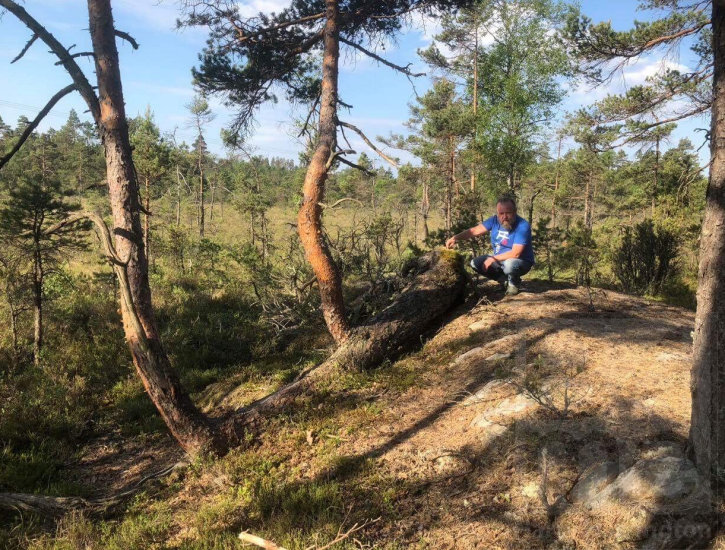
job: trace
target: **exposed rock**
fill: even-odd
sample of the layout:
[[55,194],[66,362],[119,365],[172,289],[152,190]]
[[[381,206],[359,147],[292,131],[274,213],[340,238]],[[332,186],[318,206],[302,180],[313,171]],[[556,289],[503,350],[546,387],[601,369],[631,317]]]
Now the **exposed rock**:
[[518,394],[515,396],[507,398],[491,409],[478,416],[471,422],[470,426],[476,428],[491,430],[493,426],[504,424],[504,432],[505,430],[505,421],[526,411],[538,406],[538,402],[523,394]]
[[488,400],[498,390],[508,385],[508,381],[504,379],[495,379],[488,382],[474,394],[470,396],[463,401],[463,406],[469,406]]
[[476,332],[490,329],[493,324],[492,319],[482,319],[473,323],[468,327],[471,332]]
[[614,462],[604,462],[588,469],[581,477],[570,493],[570,498],[572,502],[590,502],[608,485],[616,479],[620,471],[618,463]]
[[506,417],[521,413],[538,406],[538,403],[533,399],[523,394],[518,394],[515,396],[506,398],[488,413],[489,418],[497,418]]
[[476,347],[460,355],[455,359],[454,364],[457,364],[479,358],[483,351],[484,351],[482,347]]
[[706,486],[692,462],[677,456],[665,456],[658,458],[641,460],[623,472],[609,485],[586,501],[590,508],[594,509],[614,503],[635,503],[656,505],[659,512],[676,511],[681,514],[686,511],[709,512],[710,500]]
[[511,353],[509,352],[506,353],[502,352],[498,352],[486,358],[486,361],[489,362],[493,361],[509,359],[511,357]]

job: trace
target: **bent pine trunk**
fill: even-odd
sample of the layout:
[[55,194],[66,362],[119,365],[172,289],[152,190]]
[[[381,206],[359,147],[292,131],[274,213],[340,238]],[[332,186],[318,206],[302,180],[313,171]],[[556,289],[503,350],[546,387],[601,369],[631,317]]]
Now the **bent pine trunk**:
[[328,162],[335,150],[337,129],[338,66],[339,56],[339,30],[338,25],[339,13],[337,0],[326,0],[326,22],[324,30],[324,47],[322,88],[321,92],[318,141],[305,177],[302,203],[298,215],[298,229],[302,246],[317,279],[321,297],[321,307],[327,327],[336,342],[340,345],[349,336],[350,327],[345,312],[342,290],[341,276],[325,241],[321,220],[322,208],[320,204],[324,199],[325,183],[329,167]]

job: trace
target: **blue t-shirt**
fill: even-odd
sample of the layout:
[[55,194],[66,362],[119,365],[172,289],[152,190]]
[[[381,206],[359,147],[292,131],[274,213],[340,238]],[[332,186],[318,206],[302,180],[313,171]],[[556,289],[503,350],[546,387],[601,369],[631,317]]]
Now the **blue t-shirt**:
[[494,215],[481,223],[490,233],[490,238],[494,255],[501,254],[511,251],[514,244],[521,244],[525,245],[524,251],[519,258],[534,263],[534,255],[532,245],[532,236],[530,224],[524,219],[517,215],[512,230],[508,231],[500,225],[498,218]]

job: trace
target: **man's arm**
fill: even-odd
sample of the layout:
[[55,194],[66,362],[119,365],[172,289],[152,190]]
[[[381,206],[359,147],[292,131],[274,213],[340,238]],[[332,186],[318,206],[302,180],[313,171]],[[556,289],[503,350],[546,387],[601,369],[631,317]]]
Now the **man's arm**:
[[525,248],[525,244],[514,244],[511,250],[507,252],[495,255],[492,257],[497,261],[503,261],[507,259],[515,258],[519,258],[523,253]]
[[457,242],[468,240],[483,235],[489,231],[483,224],[479,224],[462,232],[453,236],[447,240],[445,244],[447,248],[453,248]]

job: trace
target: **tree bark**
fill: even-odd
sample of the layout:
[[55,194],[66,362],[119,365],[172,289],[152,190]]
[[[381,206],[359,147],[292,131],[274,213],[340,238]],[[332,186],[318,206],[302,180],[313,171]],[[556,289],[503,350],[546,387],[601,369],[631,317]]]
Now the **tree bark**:
[[426,180],[423,185],[423,195],[421,205],[421,212],[423,228],[423,241],[425,242],[429,238],[429,234],[428,219],[430,209],[429,186],[430,188],[429,177],[431,176],[426,176]]
[[552,198],[551,217],[551,226],[552,228],[556,227],[556,195],[559,188],[560,165],[561,153],[561,148],[563,139],[563,135],[559,137],[558,148],[556,167],[555,170],[554,189]]
[[342,291],[342,282],[338,267],[334,262],[324,237],[321,218],[322,208],[320,204],[324,199],[325,182],[328,174],[328,162],[335,151],[337,126],[338,71],[339,51],[339,9],[337,0],[326,0],[326,22],[324,30],[323,74],[320,107],[318,141],[305,177],[302,203],[298,215],[298,229],[302,246],[317,279],[322,301],[322,311],[328,329],[338,345],[346,340],[350,332],[349,322],[346,317]]
[[210,183],[210,188],[211,194],[210,199],[210,203],[209,222],[213,225],[214,206],[215,200],[215,186],[212,179]]
[[592,219],[591,210],[592,206],[591,189],[591,181],[593,176],[590,172],[587,176],[585,188],[585,192],[584,215],[584,223],[587,228],[591,229],[592,225]]
[[203,152],[200,146],[199,161],[199,191],[198,214],[199,236],[203,239],[205,228],[205,215],[204,192],[204,181],[203,158]]
[[195,407],[187,393],[183,390],[161,343],[152,305],[148,276],[148,265],[143,244],[138,201],[138,186],[133,165],[125,112],[113,21],[109,0],[88,0],[89,25],[95,60],[100,106],[97,122],[105,153],[107,176],[113,221],[116,253],[128,261],[125,266],[130,302],[122,299],[121,310],[125,334],[135,366],[147,392],[172,433],[184,449],[192,453],[206,450],[223,452],[229,443],[213,432],[208,421]]
[[176,225],[178,228],[180,224],[181,212],[181,184],[180,173],[178,165],[176,166],[177,184],[177,197],[176,220]]
[[711,125],[711,162],[700,248],[696,315],[693,348],[694,361],[691,380],[692,398],[692,411],[690,437],[696,463],[701,472],[707,476],[713,476],[715,493],[719,495],[725,466],[725,279],[723,275],[725,271],[725,1],[715,0],[712,4],[713,46],[714,54],[713,99]]
[[150,213],[150,185],[149,178],[147,175],[144,179],[145,187],[145,202],[144,207],[145,211],[144,216],[144,248],[146,252],[147,257],[150,261]]
[[477,129],[478,93],[478,24],[476,24],[474,30],[475,35],[474,42],[474,51],[473,55],[474,59],[473,76],[473,116],[474,120],[473,149],[473,164],[471,172],[470,188],[471,192],[475,191],[476,183],[476,174],[478,161],[477,147],[477,138],[478,134]]
[[[34,255],[33,286],[34,333],[33,357],[35,366],[40,365],[40,355],[43,344],[43,291],[44,273],[41,253],[39,249],[39,243],[36,235],[36,249]],[[37,228],[38,232],[41,229]]]
[[658,134],[656,137],[656,149],[655,164],[653,184],[652,194],[651,201],[651,215],[653,219],[656,212],[656,199],[658,191],[659,183],[659,176],[660,154],[660,142],[661,138]]
[[534,191],[530,199],[530,202],[528,210],[528,216],[527,220],[533,228],[534,222],[533,216],[534,214],[534,206],[536,197],[541,193],[541,189]]

